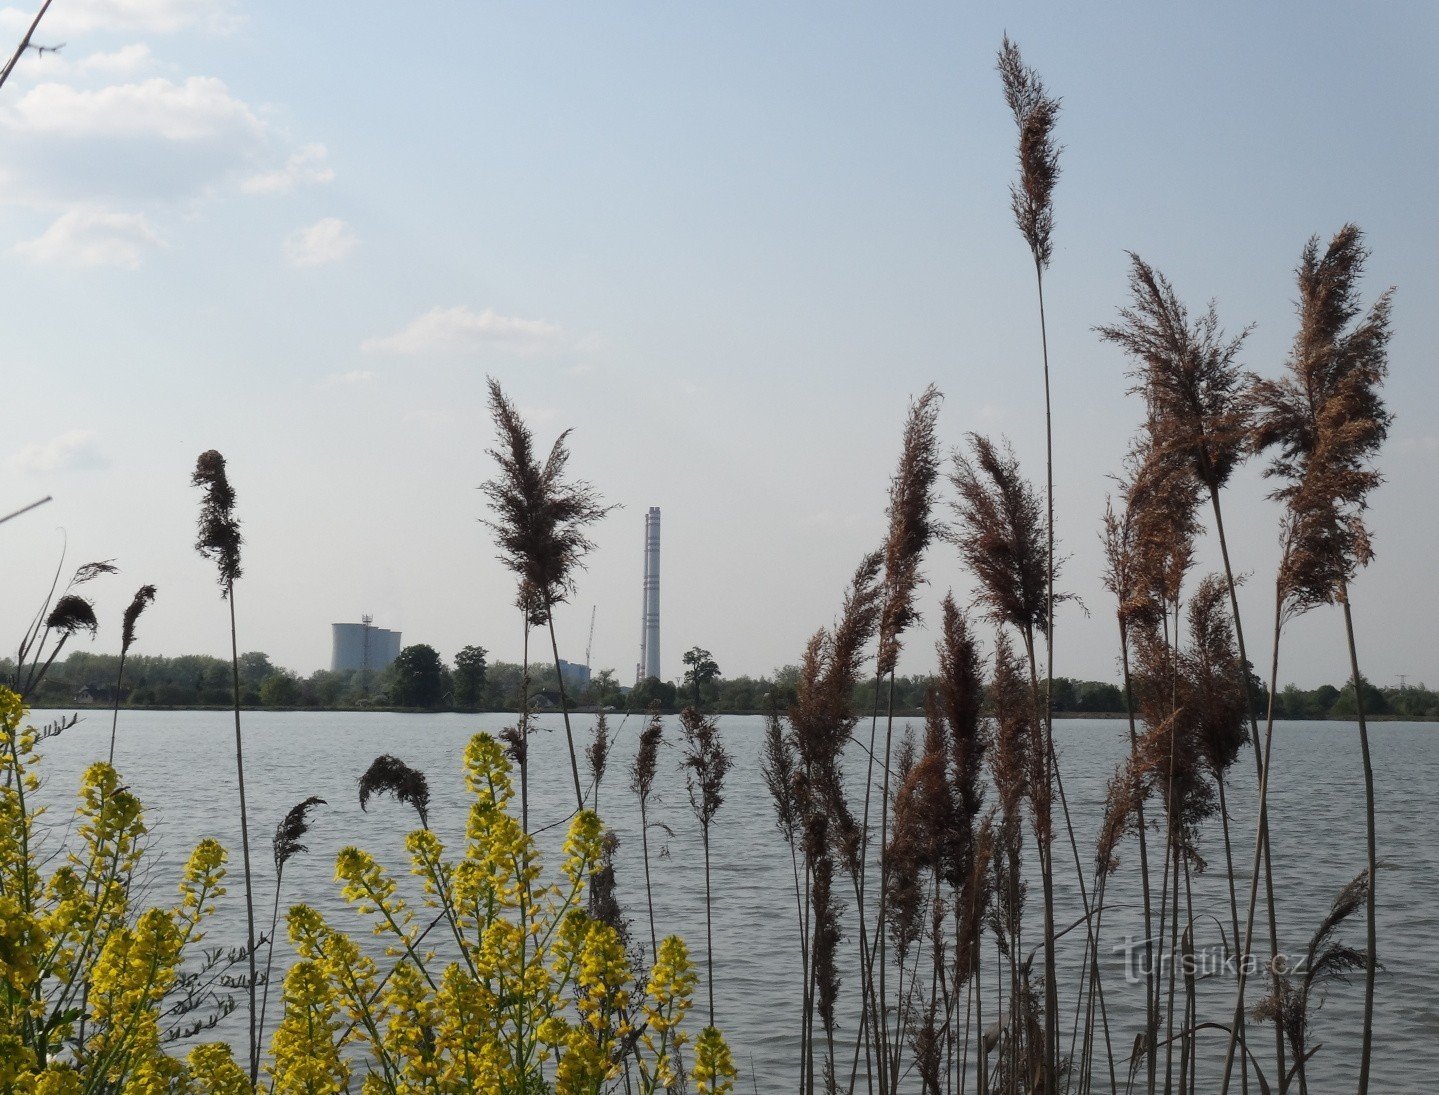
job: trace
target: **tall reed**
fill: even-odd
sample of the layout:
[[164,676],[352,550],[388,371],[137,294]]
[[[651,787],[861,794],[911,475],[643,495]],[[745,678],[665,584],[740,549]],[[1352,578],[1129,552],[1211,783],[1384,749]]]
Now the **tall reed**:
[[125,660],[129,649],[135,641],[135,626],[140,616],[148,605],[152,603],[156,594],[156,587],[152,585],[144,585],[138,590],[123,614],[122,627],[122,640],[116,679],[112,716],[112,725],[109,746],[108,763],[113,765],[118,723],[118,715],[123,685]]
[[[1365,899],[1367,943],[1364,1011],[1358,1092],[1367,1092],[1372,1052],[1374,991],[1377,966],[1376,888],[1377,852],[1373,771],[1349,589],[1356,572],[1374,558],[1370,535],[1364,519],[1369,495],[1383,480],[1371,463],[1386,437],[1392,418],[1379,393],[1386,374],[1393,289],[1384,291],[1366,314],[1359,299],[1358,286],[1368,255],[1359,227],[1346,223],[1321,252],[1318,236],[1309,239],[1297,269],[1299,328],[1281,380],[1256,380],[1252,392],[1256,415],[1255,450],[1276,450],[1265,473],[1283,482],[1271,495],[1285,505],[1283,556],[1277,580],[1275,636],[1276,657],[1282,623],[1320,605],[1341,605],[1356,701],[1365,789],[1368,875]],[[1260,823],[1262,833],[1267,821],[1268,756],[1273,725],[1272,694],[1277,682],[1271,674],[1271,712],[1265,730],[1265,777],[1261,784]],[[1242,1006],[1243,980],[1238,995]]]
[[191,481],[202,493],[196,548],[200,555],[216,563],[219,583],[229,611],[235,750],[247,924],[246,947],[248,963],[249,1074],[252,1085],[257,1082],[259,1070],[258,1015],[256,1004],[257,981],[254,889],[251,862],[244,770],[238,646],[234,594],[234,584],[242,574],[240,549],[242,542],[239,522],[235,515],[236,494],[227,477],[225,458],[216,450],[208,450],[199,456]]
[[709,1024],[710,1028],[716,1027],[714,995],[713,903],[711,881],[711,829],[714,819],[723,803],[724,783],[734,760],[721,740],[717,718],[703,716],[694,708],[688,707],[680,714],[687,788],[692,809],[700,825],[704,860]]
[[[566,480],[568,429],[557,438],[542,464],[535,449],[532,434],[495,379],[488,379],[490,409],[500,444],[489,452],[499,466],[499,475],[481,485],[494,517],[481,520],[494,532],[502,563],[518,576],[524,602],[533,598],[548,627],[570,759],[577,810],[585,808],[579,766],[555,632],[553,606],[566,602],[575,589],[575,572],[584,567],[584,558],[593,547],[584,530],[615,508],[602,505],[595,489],[583,480]],[[528,620],[538,617],[527,602],[523,607]]]
[[[1018,47],[1005,35],[999,52],[997,67],[1001,77],[1005,100],[1018,127],[1018,180],[1011,187],[1011,208],[1017,225],[1029,249],[1034,265],[1039,312],[1043,374],[1046,467],[1045,506],[1046,552],[1045,691],[1044,695],[1046,735],[1052,739],[1050,716],[1053,674],[1054,534],[1054,510],[1053,435],[1050,372],[1043,278],[1053,255],[1053,193],[1059,174],[1060,147],[1053,138],[1061,101],[1048,94],[1036,70],[1024,63]],[[1058,1062],[1058,1004],[1052,979],[1046,978],[1045,1018],[1048,1072],[1045,1083],[1046,1095],[1054,1095]],[[1047,771],[1053,764],[1053,757],[1046,759]],[[1052,753],[1052,740],[1045,746]]]
[[642,856],[645,880],[646,900],[651,946],[651,962],[657,960],[658,945],[655,921],[650,851],[648,837],[651,824],[649,812],[658,765],[659,750],[663,742],[664,726],[657,702],[651,708],[648,721],[640,736],[638,749],[630,769],[630,786],[639,803],[642,841]]
[[278,824],[272,840],[272,851],[275,873],[272,919],[268,935],[266,963],[263,977],[264,987],[257,1026],[260,1043],[263,1045],[269,992],[272,976],[284,867],[295,856],[308,850],[302,839],[308,833],[310,825],[309,814],[315,807],[328,804],[322,797],[310,796],[291,808]]

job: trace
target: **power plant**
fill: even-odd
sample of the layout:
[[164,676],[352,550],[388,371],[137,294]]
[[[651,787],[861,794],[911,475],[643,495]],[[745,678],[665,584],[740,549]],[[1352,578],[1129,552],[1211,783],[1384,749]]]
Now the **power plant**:
[[397,657],[401,649],[401,632],[373,627],[371,615],[363,615],[360,623],[332,623],[332,651],[331,672],[338,672],[350,670],[379,671],[386,669]]
[[638,683],[648,678],[661,678],[660,649],[660,508],[650,507],[646,516],[644,562],[641,652],[636,674]]

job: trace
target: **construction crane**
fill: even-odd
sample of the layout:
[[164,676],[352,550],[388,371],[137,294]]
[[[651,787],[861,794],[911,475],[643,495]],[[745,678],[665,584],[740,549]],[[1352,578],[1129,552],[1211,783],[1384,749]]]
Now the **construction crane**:
[[585,662],[587,669],[592,669],[592,648],[594,635],[597,606],[592,606],[592,613],[586,649]]

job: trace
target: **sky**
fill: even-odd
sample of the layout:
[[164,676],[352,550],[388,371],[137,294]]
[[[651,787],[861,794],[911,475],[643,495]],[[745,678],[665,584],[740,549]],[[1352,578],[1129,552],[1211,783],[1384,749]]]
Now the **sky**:
[[[568,427],[573,469],[612,503],[571,603],[556,613],[562,657],[590,663],[630,680],[639,653],[644,511],[663,508],[662,666],[672,678],[687,648],[705,646],[728,676],[796,663],[809,634],[832,622],[853,565],[884,536],[886,491],[910,397],[932,382],[945,394],[939,429],[947,452],[972,431],[1011,440],[1028,476],[1043,482],[1044,424],[1033,265],[1007,209],[1016,138],[993,64],[1006,31],[1063,102],[1054,261],[1045,281],[1054,394],[1056,520],[1069,603],[1056,621],[1056,674],[1117,680],[1114,611],[1100,583],[1099,520],[1141,410],[1120,356],[1093,333],[1125,303],[1128,249],[1163,271],[1194,310],[1213,298],[1229,331],[1253,325],[1242,362],[1260,375],[1279,375],[1294,331],[1294,268],[1307,239],[1359,223],[1372,250],[1363,294],[1397,287],[1387,398],[1396,415],[1370,515],[1378,557],[1352,588],[1362,666],[1376,683],[1439,683],[1439,622],[1435,594],[1439,285],[1432,183],[1439,165],[1439,8],[1412,4],[1015,5],[242,2],[227,0],[55,0],[35,41],[64,49],[23,59],[0,94],[0,289],[5,307],[0,514],[49,493],[55,501],[0,527],[0,634],[18,640],[57,565],[114,558],[122,573],[87,586],[104,623],[90,650],[117,650],[120,613],[139,584],[158,585],[136,652],[228,654],[228,619],[211,566],[193,551],[199,497],[188,476],[203,449],[226,455],[246,541],[236,602],[241,644],[304,674],[329,664],[331,623],[366,614],[449,657],[469,643],[518,661],[522,639],[511,576],[496,560],[477,487],[494,473],[484,379],[497,377],[545,445]],[[1240,471],[1225,499],[1252,658],[1266,665],[1279,516],[1257,464]],[[1310,687],[1349,675],[1340,613],[1319,609],[1287,628],[1279,678]],[[940,543],[926,556],[925,619],[947,590],[967,604],[974,589],[953,548]],[[910,635],[900,671],[933,668],[933,630]],[[0,2],[0,33],[17,42],[34,11]],[[1196,576],[1219,562],[1207,537]]]

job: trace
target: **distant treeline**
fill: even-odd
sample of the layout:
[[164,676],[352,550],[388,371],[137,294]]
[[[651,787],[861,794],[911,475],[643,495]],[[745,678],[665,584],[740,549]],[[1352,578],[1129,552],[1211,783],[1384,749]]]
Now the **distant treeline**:
[[[517,711],[521,696],[522,666],[510,662],[487,663],[483,647],[467,647],[448,665],[432,647],[420,644],[406,648],[394,665],[381,672],[318,670],[306,677],[274,664],[263,652],[248,652],[239,657],[242,704],[252,707],[339,709],[392,707],[463,711]],[[120,703],[133,707],[222,707],[230,703],[231,662],[206,655],[129,655]],[[118,657],[77,651],[54,665],[32,702],[35,707],[108,706],[114,702]],[[752,713],[787,708],[794,700],[799,668],[789,665],[762,677],[740,676],[707,680],[700,687],[701,707],[714,713]],[[582,688],[567,681],[566,697],[572,707],[610,706],[619,710],[644,710],[655,702],[670,713],[696,700],[692,682],[648,680],[631,690],[622,690],[613,670],[601,670]],[[1355,712],[1353,687],[1324,685],[1308,690],[1289,684],[1276,696],[1275,713],[1279,719],[1353,719]],[[1054,710],[1060,714],[1119,715],[1126,711],[1123,689],[1113,683],[1056,678],[1053,683]],[[1365,714],[1405,719],[1439,719],[1439,693],[1423,685],[1381,688],[1364,681]],[[907,713],[922,711],[930,677],[917,675],[895,678],[895,709]],[[541,706],[559,706],[559,685],[552,665],[530,666],[530,691]],[[875,709],[874,682],[860,684],[853,699],[858,711]],[[1257,712],[1263,715],[1268,696],[1258,679],[1252,680]],[[14,667],[10,659],[0,659],[0,680],[8,680]],[[888,682],[879,696],[881,708],[887,706]]]

